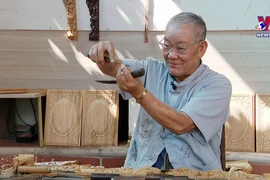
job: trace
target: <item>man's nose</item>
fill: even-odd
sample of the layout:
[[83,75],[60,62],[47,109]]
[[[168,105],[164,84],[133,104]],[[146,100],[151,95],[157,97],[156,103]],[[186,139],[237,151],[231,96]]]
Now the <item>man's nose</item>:
[[177,56],[177,54],[175,50],[173,49],[175,48],[171,48],[168,53],[168,58],[178,57]]

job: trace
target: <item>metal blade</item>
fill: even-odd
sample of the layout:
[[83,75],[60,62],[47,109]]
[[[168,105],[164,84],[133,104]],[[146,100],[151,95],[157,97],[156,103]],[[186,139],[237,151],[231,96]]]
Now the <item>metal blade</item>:
[[117,84],[116,81],[117,80],[94,80],[97,82],[105,84]]

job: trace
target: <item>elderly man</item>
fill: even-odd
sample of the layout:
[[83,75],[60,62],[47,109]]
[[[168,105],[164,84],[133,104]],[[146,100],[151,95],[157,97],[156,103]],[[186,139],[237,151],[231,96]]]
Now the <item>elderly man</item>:
[[[204,20],[199,16],[193,13],[187,12],[183,12],[176,15],[170,19],[166,27],[164,39],[159,42],[162,48],[164,60],[157,60],[150,58],[141,61],[126,59],[120,59],[116,57],[114,47],[111,42],[101,42],[91,47],[89,54],[90,59],[95,62],[102,72],[116,78],[122,97],[126,99],[133,97],[141,105],[135,129],[125,162],[126,167],[141,168],[147,166],[151,166],[161,168],[163,163],[165,154],[169,155],[170,168],[178,168],[185,167],[191,169],[196,169],[204,171],[214,169],[221,169],[220,154],[220,148],[222,127],[228,118],[229,114],[229,106],[232,88],[229,80],[224,76],[210,69],[207,65],[203,64],[202,59],[207,49],[208,44],[205,40],[206,36],[206,26]],[[144,68],[146,73],[142,78],[133,78],[129,72],[139,68]],[[104,63],[104,56],[109,56],[112,63]],[[114,63],[116,61],[129,65],[129,69],[125,66]]]

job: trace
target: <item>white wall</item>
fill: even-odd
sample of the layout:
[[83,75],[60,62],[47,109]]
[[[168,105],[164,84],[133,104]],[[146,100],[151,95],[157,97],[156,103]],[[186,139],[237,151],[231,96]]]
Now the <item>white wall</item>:
[[[258,23],[257,16],[261,15],[262,16],[270,15],[270,0],[225,0],[221,1],[213,0],[149,0],[149,30],[164,30],[165,25],[169,18],[181,11],[191,11],[201,15],[205,20],[209,30],[253,30]],[[61,0],[0,0],[0,29],[22,29],[51,30],[68,29],[66,14],[64,5]],[[144,30],[145,14],[145,4],[146,0],[100,0],[100,31],[109,30],[142,31]],[[85,0],[77,0],[77,14],[78,30],[90,30],[90,14]]]

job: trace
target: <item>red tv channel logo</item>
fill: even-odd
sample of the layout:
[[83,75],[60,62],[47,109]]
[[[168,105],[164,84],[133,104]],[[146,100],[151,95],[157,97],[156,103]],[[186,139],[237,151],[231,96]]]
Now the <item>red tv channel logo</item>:
[[270,16],[257,16],[259,22],[255,27],[255,29],[259,30],[262,32],[257,32],[256,35],[257,38],[270,38],[270,32],[268,31],[270,23]]
[[255,27],[256,29],[266,31],[268,30],[270,21],[270,16],[262,17],[264,16],[257,16],[259,22]]

